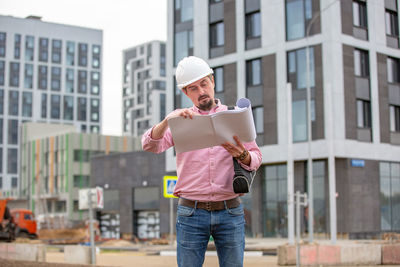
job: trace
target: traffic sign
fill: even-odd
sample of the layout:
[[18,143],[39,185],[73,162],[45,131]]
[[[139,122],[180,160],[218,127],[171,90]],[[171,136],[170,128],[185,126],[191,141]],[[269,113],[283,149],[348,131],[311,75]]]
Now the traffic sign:
[[178,177],[176,176],[164,176],[163,183],[164,181],[163,185],[164,191],[163,189],[163,194],[165,198],[178,198],[173,195],[173,194],[175,186],[177,182]]
[[99,187],[95,187],[97,188],[80,189],[79,192],[79,208],[80,210],[85,209],[89,209],[89,193],[91,197],[92,208],[97,208],[101,209],[104,208],[104,197],[103,188]]

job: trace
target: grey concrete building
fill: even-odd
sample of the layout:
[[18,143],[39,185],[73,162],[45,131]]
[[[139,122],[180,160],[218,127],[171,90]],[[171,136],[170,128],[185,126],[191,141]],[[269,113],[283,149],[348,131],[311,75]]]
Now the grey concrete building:
[[87,132],[100,133],[101,129],[102,64],[103,34],[101,30],[54,23],[42,21],[40,17],[32,16],[21,18],[0,15],[0,196],[19,197],[20,180],[19,176],[20,164],[19,159],[21,155],[20,144],[23,136],[19,136],[20,125],[25,122],[59,123],[73,125],[80,132]]
[[[165,155],[139,151],[122,153],[105,156],[95,156],[91,161],[92,186],[100,186],[104,188],[105,207],[97,215],[100,222],[100,229],[103,237],[119,236],[132,239],[132,235],[142,239],[158,238],[166,235],[169,231],[169,200],[162,197],[163,193],[163,177],[165,175]],[[118,230],[109,227],[108,218],[114,218],[119,226]]]
[[[399,0],[393,0],[284,0],[222,0],[202,1],[168,0],[168,27],[167,58],[171,59],[167,65],[167,113],[176,108],[188,106],[189,102],[185,95],[179,92],[173,79],[177,62],[185,56],[194,55],[207,60],[215,72],[216,94],[226,105],[234,105],[237,98],[246,97],[251,99],[257,134],[257,141],[263,153],[263,163],[251,192],[246,198],[246,207],[251,212],[248,216],[247,233],[255,236],[288,237],[293,240],[294,207],[291,201],[296,190],[310,193],[309,183],[313,185],[313,225],[315,236],[336,239],[338,233],[350,237],[365,237],[389,231],[400,231],[400,99]],[[170,172],[175,170],[174,151],[166,151],[166,169]],[[312,158],[313,179],[308,183],[307,158]],[[307,88],[311,88],[310,120],[307,116]],[[308,121],[312,122],[309,140]]]
[[166,51],[165,42],[159,41],[153,41],[136,46],[123,50],[123,120],[123,135],[129,135],[137,137],[142,135],[150,126],[158,122],[165,117],[165,101],[166,79]]

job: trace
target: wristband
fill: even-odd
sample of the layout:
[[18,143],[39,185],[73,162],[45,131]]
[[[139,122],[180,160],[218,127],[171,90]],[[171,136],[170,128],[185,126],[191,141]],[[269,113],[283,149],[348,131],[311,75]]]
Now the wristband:
[[237,157],[235,158],[237,159],[241,161],[242,161],[247,157],[248,153],[248,152],[245,148],[244,151]]

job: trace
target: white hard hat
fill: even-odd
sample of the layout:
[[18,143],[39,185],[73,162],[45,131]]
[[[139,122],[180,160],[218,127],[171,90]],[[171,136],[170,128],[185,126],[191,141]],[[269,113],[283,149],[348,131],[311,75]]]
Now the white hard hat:
[[199,80],[204,77],[209,76],[207,75],[213,74],[213,70],[209,66],[203,59],[194,56],[190,56],[182,59],[178,64],[176,71],[176,79],[178,88],[181,89],[190,84]]

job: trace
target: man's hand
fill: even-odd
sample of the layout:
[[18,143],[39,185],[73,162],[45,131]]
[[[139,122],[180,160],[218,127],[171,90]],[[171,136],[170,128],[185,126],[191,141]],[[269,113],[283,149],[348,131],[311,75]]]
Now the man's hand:
[[233,136],[234,139],[236,143],[236,145],[229,142],[226,142],[220,145],[223,147],[234,157],[238,159],[244,164],[249,166],[251,161],[251,158],[248,152],[242,143],[237,136]]
[[161,139],[164,135],[168,127],[168,120],[172,118],[179,117],[189,118],[192,119],[195,114],[194,112],[189,109],[185,108],[187,109],[180,109],[173,111],[166,116],[163,121],[162,121],[154,127],[152,131],[151,136],[153,139]]
[[180,117],[188,118],[192,119],[195,114],[193,111],[187,108],[183,109],[179,109],[172,112],[167,115],[165,119],[167,121],[172,118],[178,117],[182,116]]

